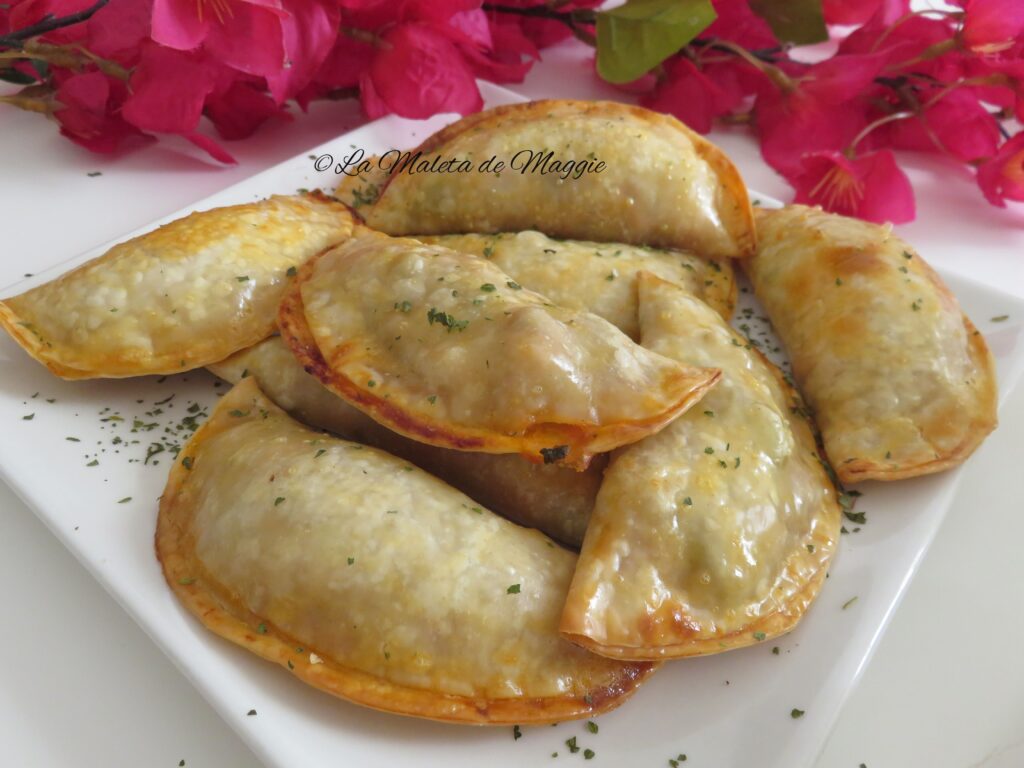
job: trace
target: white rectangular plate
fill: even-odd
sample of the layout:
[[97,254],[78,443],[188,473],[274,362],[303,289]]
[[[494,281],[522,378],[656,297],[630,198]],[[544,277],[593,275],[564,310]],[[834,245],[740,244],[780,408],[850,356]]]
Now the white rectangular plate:
[[[572,758],[565,740],[596,753],[589,765],[665,767],[668,759],[685,753],[693,768],[750,765],[792,768],[811,764],[952,501],[959,472],[888,485],[868,484],[858,506],[869,518],[860,532],[843,536],[839,554],[819,598],[797,630],[778,641],[741,651],[669,663],[620,709],[599,719],[600,732],[593,735],[582,722],[524,729],[518,741],[510,730],[446,725],[383,714],[338,701],[291,679],[286,671],[266,663],[209,633],[181,609],[163,581],[152,547],[157,502],[172,454],[165,450],[144,463],[151,444],[165,446],[187,438],[190,405],[210,406],[225,389],[205,372],[119,381],[64,382],[53,377],[4,335],[0,345],[0,475],[149,634],[268,765],[285,767],[433,765],[500,768]],[[389,117],[351,132],[166,218],[170,220],[194,210],[243,202],[304,187],[333,188],[335,176],[315,173],[310,155],[332,154],[338,161],[356,145],[370,153],[412,146],[451,118],[438,117],[421,124]],[[949,285],[987,337],[995,355],[1004,399],[1024,368],[1021,336],[1024,302],[959,278],[947,277]],[[108,249],[110,243],[0,292],[3,297],[18,293]],[[485,85],[488,106],[521,99],[512,93]],[[762,314],[746,294],[740,304]],[[1005,314],[1011,319],[995,324],[986,318]],[[800,720],[790,717],[794,707],[807,712]],[[754,322],[753,338],[764,340]]]

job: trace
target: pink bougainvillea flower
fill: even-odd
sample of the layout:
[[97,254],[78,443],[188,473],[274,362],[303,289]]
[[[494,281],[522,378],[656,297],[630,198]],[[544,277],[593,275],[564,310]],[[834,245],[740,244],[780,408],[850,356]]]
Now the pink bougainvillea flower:
[[914,195],[909,180],[896,164],[893,153],[889,150],[882,150],[850,159],[839,152],[818,152],[805,155],[801,162],[801,172],[791,180],[797,191],[795,202],[821,206],[829,211],[876,222],[904,223],[913,220],[915,213]]
[[[971,90],[984,102],[1003,108],[1014,108],[1018,120],[1024,123],[1024,51],[1019,57],[1003,55],[996,56],[972,57],[966,61],[967,77],[974,79],[980,79],[982,84],[972,85]],[[992,83],[984,83],[989,79]]]
[[283,9],[279,0],[153,0],[152,27],[152,39],[162,45],[182,51],[191,51],[202,45],[213,57],[227,65],[246,73],[265,76],[280,72],[285,66],[285,54],[281,20],[288,15]]
[[314,82],[321,84],[329,89],[353,88],[358,84],[361,76],[368,68],[375,53],[374,47],[367,42],[344,36],[339,39],[322,64],[314,78]]
[[755,117],[764,158],[774,168],[789,179],[801,172],[801,159],[806,152],[838,151],[847,146],[868,123],[870,104],[867,90],[884,64],[884,56],[877,54],[849,54],[826,60],[807,69],[792,91],[775,87],[762,89],[755,103]]
[[778,91],[765,91],[757,98],[754,114],[760,139],[762,156],[774,169],[790,180],[801,171],[801,159],[807,152],[838,151],[849,144],[868,123],[867,105],[857,101],[835,106],[824,104],[797,91],[789,95]]
[[942,55],[928,54],[922,57],[933,46],[948,42],[954,37],[955,23],[950,17],[935,18],[920,16],[911,16],[894,24],[895,20],[886,15],[885,5],[864,25],[855,30],[840,43],[839,54],[881,54],[885,59],[884,75],[895,76],[911,71],[916,75],[924,75],[949,83],[964,75],[965,55],[955,46]]
[[767,22],[752,11],[747,0],[714,0],[713,5],[718,18],[700,35],[704,38],[718,38],[736,43],[750,50],[773,48],[780,45]]
[[[532,66],[530,58],[525,58],[517,51],[504,50],[500,55],[495,50],[494,36],[482,10],[460,12],[453,15],[447,25],[436,25],[436,29],[444,34],[456,45],[475,75],[497,83],[520,82]],[[529,41],[525,41],[528,49],[533,48]]]
[[540,53],[538,47],[530,38],[526,36],[518,25],[498,22],[489,17],[490,33],[493,47],[491,54],[495,60],[506,62],[520,62],[525,59],[540,60]]
[[[19,30],[42,21],[46,16],[63,17],[85,10],[94,4],[96,0],[22,0],[22,2],[13,2],[10,6],[8,20],[10,29]],[[75,43],[81,40],[86,35],[82,24],[75,24],[45,33],[44,39],[48,42],[59,44]]]
[[481,8],[481,0],[334,0],[341,10],[345,25],[372,32],[380,32],[390,25],[406,22],[421,21],[442,24],[447,23],[454,14]]
[[109,153],[118,149],[125,140],[132,138],[147,139],[142,132],[122,119],[117,110],[127,92],[122,82],[97,71],[72,74],[62,81],[56,91],[56,98],[60,105],[54,110],[54,116],[61,126],[61,133],[76,143],[94,152]]
[[86,36],[86,46],[92,53],[105,59],[116,61],[126,67],[134,66],[138,61],[141,43],[150,35],[153,0],[112,0],[108,4],[95,13],[85,24]]
[[846,25],[862,24],[875,17],[880,17],[879,21],[887,26],[910,11],[910,5],[909,0],[823,0],[822,7],[825,20],[827,24]]
[[827,24],[844,25],[863,24],[877,12],[881,0],[867,0],[860,2],[852,2],[848,0],[823,0],[822,7],[824,18]]
[[734,109],[742,98],[742,94],[727,90],[698,69],[690,59],[683,57],[676,57],[665,63],[665,74],[652,92],[642,97],[640,101],[642,106],[673,115],[698,132],[703,133],[710,131],[715,118]]
[[197,131],[193,131],[183,135],[185,139],[204,151],[214,159],[224,164],[234,164],[237,162],[233,156],[225,150],[213,139]]
[[483,10],[477,8],[456,12],[446,20],[448,26],[465,39],[471,42],[481,49],[486,50],[492,49],[494,43],[487,15]]
[[266,75],[267,85],[274,98],[279,104],[293,97],[310,82],[331,51],[337,40],[340,21],[340,13],[337,5],[330,1],[314,0],[284,0],[283,8],[290,14],[281,21],[284,45],[285,67]]
[[392,28],[383,35],[383,44],[376,49],[368,70],[360,76],[360,89],[364,110],[371,119],[392,112],[404,117],[420,119],[442,112],[456,112],[463,115],[480,110],[483,104],[472,70],[455,44],[432,25],[421,23],[407,23]]
[[881,53],[869,53],[859,54],[840,54],[816,64],[805,70],[800,77],[800,86],[801,90],[823,104],[840,104],[862,95],[868,87],[882,71],[886,63],[886,56]]
[[213,140],[199,133],[197,128],[207,97],[217,88],[222,70],[196,52],[183,52],[164,47],[149,41],[143,44],[140,62],[133,72],[130,82],[131,93],[125,101],[120,113],[127,122],[144,131],[151,132],[180,134],[221,162],[233,163],[234,159]]
[[198,124],[206,97],[213,91],[215,84],[214,74],[199,53],[177,51],[148,41],[143,46],[139,65],[135,68],[130,81],[131,93],[122,110],[125,119],[142,130],[182,134],[192,131]]
[[962,0],[961,4],[965,12],[962,31],[962,40],[967,47],[980,54],[991,54],[1013,47],[1018,37],[1024,32],[1024,4],[1017,0]]
[[427,21],[441,24],[450,22],[453,18],[469,12],[479,11],[482,4],[482,0],[406,0],[397,4],[401,7],[400,18],[406,21]]
[[289,114],[267,94],[260,83],[238,79],[234,81],[222,92],[212,94],[206,100],[203,114],[210,118],[221,137],[228,140],[237,140],[249,137],[267,120],[273,117],[292,119]]
[[995,155],[980,165],[977,174],[978,183],[987,200],[995,206],[1006,207],[1006,200],[1024,201],[1024,132],[1020,132],[1004,143]]
[[[505,24],[517,27],[523,36],[529,40],[539,49],[549,47],[572,36],[572,32],[569,26],[557,20],[525,16],[491,10],[487,12],[492,25]],[[557,11],[566,13],[579,9],[594,8],[602,4],[603,0],[569,0],[571,1],[558,3]],[[523,8],[548,5],[548,0],[506,0],[495,5]]]
[[945,151],[964,162],[972,162],[995,154],[1000,140],[998,124],[974,94],[962,87],[945,93],[920,116],[893,122],[888,125],[888,142],[895,148],[928,151]]

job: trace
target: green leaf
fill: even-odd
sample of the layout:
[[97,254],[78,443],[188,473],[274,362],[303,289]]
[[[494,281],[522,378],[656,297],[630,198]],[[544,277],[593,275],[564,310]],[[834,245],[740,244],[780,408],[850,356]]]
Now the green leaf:
[[781,41],[801,45],[821,42],[828,39],[828,33],[824,20],[821,0],[750,0],[750,8],[768,23],[776,37]]
[[17,85],[26,85],[36,83],[38,79],[33,76],[12,68],[0,69],[0,80]]
[[630,0],[623,5],[597,14],[597,69],[601,77],[610,83],[623,83],[635,80],[682,48],[715,20],[716,14],[709,0]]

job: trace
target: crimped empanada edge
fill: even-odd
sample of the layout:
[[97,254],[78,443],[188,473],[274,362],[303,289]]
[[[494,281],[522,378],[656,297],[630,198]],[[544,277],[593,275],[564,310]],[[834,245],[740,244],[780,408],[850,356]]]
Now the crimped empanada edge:
[[[597,688],[582,696],[494,699],[441,693],[399,685],[335,662],[326,654],[316,655],[316,649],[296,639],[232,601],[221,597],[231,593],[211,578],[192,550],[195,542],[188,529],[189,517],[181,491],[198,459],[199,447],[210,437],[238,423],[216,412],[191,438],[172,467],[160,504],[154,545],[166,582],[184,607],[210,631],[268,661],[284,667],[303,682],[326,693],[380,711],[446,722],[481,725],[540,724],[592,717],[613,709],[632,695],[658,665],[639,664],[624,666],[621,678],[611,685]],[[257,384],[249,378],[233,390],[235,395],[261,394]],[[281,410],[265,396],[265,407]],[[232,404],[231,392],[220,403]]]
[[[951,449],[917,462],[900,464],[880,458],[860,458],[831,464],[840,483],[851,484],[872,480],[885,482],[903,480],[942,472],[963,464],[997,426],[998,387],[994,361],[983,336],[970,319],[959,307],[959,302],[932,266],[908,242],[900,240],[916,255],[912,261],[932,285],[936,294],[957,306],[968,339],[969,355],[981,380],[975,416],[960,442]],[[768,218],[789,212],[793,205],[779,208],[758,208],[755,213],[755,219]],[[739,263],[749,280],[749,260],[745,259]],[[821,211],[820,207],[796,206]],[[829,448],[825,442],[826,456]]]
[[[998,391],[994,361],[984,337],[965,314],[961,313],[968,340],[970,356],[982,381],[978,390],[979,398],[975,415],[963,438],[954,448],[925,462],[899,465],[889,462],[870,459],[859,459],[834,466],[837,475],[841,482],[851,484],[870,480],[883,481],[896,481],[938,473],[954,468],[966,461],[997,426]],[[943,284],[943,290],[948,291]]]
[[520,436],[509,436],[492,431],[434,423],[360,387],[350,378],[335,370],[324,358],[311,332],[306,318],[302,293],[302,285],[312,278],[318,261],[332,249],[328,249],[306,261],[284,295],[279,308],[278,325],[282,336],[305,370],[338,396],[392,430],[409,438],[441,447],[489,453],[518,453],[535,462],[541,461],[541,449],[564,445],[570,446],[569,459],[564,465],[581,470],[586,468],[593,456],[636,441],[657,432],[691,407],[719,380],[721,373],[718,369],[698,369],[685,367],[677,374],[680,379],[693,377],[697,380],[677,401],[656,416],[647,419],[604,425],[586,425],[543,423],[533,425]]
[[[736,218],[726,216],[735,224],[726,228],[738,248],[735,253],[700,254],[728,258],[744,258],[753,255],[757,244],[753,210],[746,186],[737,168],[720,148],[673,117],[632,105],[609,101],[593,101],[562,99],[546,99],[534,101],[503,105],[464,117],[434,133],[412,150],[411,154],[433,152],[470,131],[478,132],[487,130],[499,122],[511,118],[519,122],[528,122],[545,117],[555,108],[579,110],[581,114],[598,112],[619,115],[626,113],[646,123],[665,122],[684,133],[691,140],[698,155],[711,166],[735,208]],[[395,167],[380,188],[379,199],[383,197],[391,183],[401,172]]]
[[213,339],[202,345],[178,352],[150,358],[145,364],[130,356],[112,355],[97,358],[96,364],[89,368],[79,368],[67,365],[59,360],[59,356],[49,351],[52,347],[32,330],[32,324],[22,320],[7,299],[0,302],[0,325],[27,354],[62,379],[69,380],[131,378],[150,375],[171,375],[186,372],[218,362],[273,335],[275,328],[272,320],[257,332],[236,339],[237,343],[228,347]]
[[[803,415],[807,410],[799,393],[785,378],[781,371],[762,351],[751,345],[750,351],[765,364],[776,380],[786,398],[789,411],[788,422],[797,441],[803,449],[813,453],[820,463],[822,479],[832,491],[830,502],[828,498],[817,518],[820,524],[816,528],[813,541],[819,564],[802,589],[791,595],[785,605],[744,627],[725,634],[702,637],[695,636],[679,642],[654,646],[628,646],[600,643],[580,632],[562,630],[562,636],[580,646],[605,657],[626,661],[663,660],[713,654],[755,645],[790,632],[794,629],[818,594],[837,550],[840,532],[841,512],[836,489],[827,472],[825,460],[818,448],[813,425]],[[788,561],[781,579],[793,582],[792,563]],[[564,612],[562,625],[583,626],[582,616],[568,622]],[[647,273],[652,281],[667,282],[653,274]],[[730,328],[735,338],[740,337]]]
[[[231,343],[225,344],[223,334],[201,339],[189,347],[160,355],[128,354],[110,354],[99,356],[87,367],[71,365],[61,360],[61,347],[52,345],[16,310],[15,303],[35,290],[31,290],[0,301],[0,326],[34,359],[60,378],[67,380],[130,378],[151,375],[170,375],[183,373],[218,362],[273,335],[276,330],[276,319],[269,315],[262,327],[244,335],[227,335]],[[242,204],[193,212],[110,248],[102,254],[79,265],[56,278],[53,282],[66,280],[84,270],[93,268],[117,249],[172,225],[180,225],[190,218],[248,204]],[[350,238],[357,218],[348,207],[320,191],[316,190],[302,195],[274,195],[256,203],[278,198],[292,203],[296,199],[307,199],[332,208],[348,217],[349,233],[334,246]]]

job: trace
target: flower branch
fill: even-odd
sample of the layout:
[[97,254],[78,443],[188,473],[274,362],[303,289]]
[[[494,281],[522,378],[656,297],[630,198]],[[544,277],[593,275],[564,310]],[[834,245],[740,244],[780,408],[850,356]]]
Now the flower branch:
[[58,18],[49,13],[40,21],[16,31],[0,36],[0,48],[21,48],[26,40],[33,38],[86,21],[107,4],[110,0],[99,0],[91,6],[81,11]]

